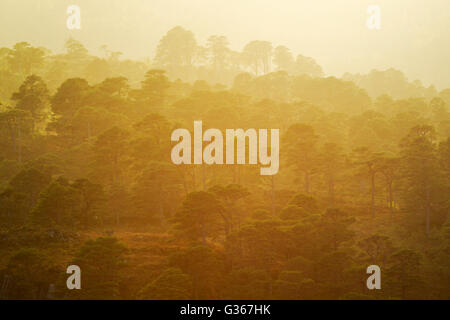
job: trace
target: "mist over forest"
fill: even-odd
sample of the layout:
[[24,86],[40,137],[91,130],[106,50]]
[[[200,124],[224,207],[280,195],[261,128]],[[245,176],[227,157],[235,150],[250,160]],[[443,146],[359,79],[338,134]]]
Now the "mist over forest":
[[[215,0],[98,0],[94,1],[86,0],[2,0],[0,4],[0,46],[12,47],[18,41],[27,41],[35,46],[43,46],[55,53],[63,53],[65,41],[72,37],[81,41],[92,54],[101,55],[100,46],[107,44],[111,50],[123,52],[125,59],[153,59],[159,39],[170,29],[179,25],[195,33],[197,41],[204,46],[210,35],[227,35],[232,50],[239,51],[251,40],[268,40],[275,46],[284,45],[290,47],[295,57],[298,53],[314,58],[322,67],[327,76],[341,77],[345,72],[367,74],[373,69],[383,70],[394,68],[403,71],[410,81],[419,80],[427,87],[433,84],[439,91],[450,86],[450,76],[444,66],[448,64],[450,53],[450,13],[447,0],[376,0],[348,0],[344,2],[325,0],[258,0],[231,0],[227,1]],[[68,5],[80,5],[82,17],[82,29],[70,30],[65,27]],[[366,28],[368,5],[381,5],[381,28],[377,31]]]
[[[341,76],[330,76],[315,55],[269,41],[247,38],[238,50],[226,34],[209,34],[202,42],[192,29],[175,23],[154,44],[154,54],[147,59],[134,58],[97,40],[95,53],[72,33],[60,51],[51,50],[43,43],[22,37],[0,48],[0,258],[0,299],[450,299],[450,85],[444,80],[438,85],[407,76],[411,69],[401,70],[392,66],[368,68],[366,73],[345,69]],[[171,133],[181,127],[193,132],[193,122],[200,120],[206,128],[280,129],[280,164],[278,174],[262,176],[258,164],[173,164]],[[77,264],[82,270],[82,290],[66,290],[66,267]],[[382,271],[382,290],[367,290],[367,266],[378,265]],[[449,70],[447,59],[440,69]],[[248,144],[245,150],[247,160],[250,156]]]

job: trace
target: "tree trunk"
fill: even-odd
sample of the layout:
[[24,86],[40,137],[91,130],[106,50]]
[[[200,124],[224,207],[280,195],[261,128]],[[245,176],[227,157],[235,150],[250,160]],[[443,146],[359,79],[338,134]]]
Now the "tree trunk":
[[431,211],[430,196],[430,187],[431,186],[427,185],[426,190],[426,200],[427,198],[426,207],[426,235],[428,236],[430,232],[430,215]]
[[[13,151],[15,155],[17,152],[16,132],[16,128],[13,123],[12,125],[10,121],[5,122],[7,123],[9,130],[11,138],[11,139],[13,146]],[[16,119],[14,119],[14,123],[17,123]]]
[[193,186],[193,191],[196,191],[196,177],[195,170],[195,166],[196,165],[192,166],[192,170]]
[[113,161],[113,185],[118,185],[118,158],[117,154],[114,154]]
[[182,172],[183,185],[185,193],[185,195],[186,197],[189,192],[188,186],[187,184],[185,172],[183,170],[185,169],[182,169],[181,173]]
[[201,165],[202,171],[202,179],[203,191],[206,191],[206,172],[205,165],[203,164]]
[[161,225],[164,226],[165,226],[165,220],[164,209],[163,196],[161,191],[161,187],[160,186],[159,197],[159,213],[161,221]]
[[201,227],[202,238],[202,242],[206,247],[206,239],[205,228],[205,224],[203,223],[202,222]]
[[89,120],[88,122],[88,140],[92,139],[91,138],[91,124]]
[[329,198],[329,206],[332,207],[334,206],[334,178],[331,176],[330,175],[328,188]]
[[393,197],[392,186],[392,182],[391,180],[388,184],[389,201],[389,207],[390,213],[392,216],[393,212]]
[[241,184],[241,166],[237,166],[237,183],[240,184]]
[[20,123],[18,126],[18,162],[21,163],[22,161],[22,148],[21,143],[22,145],[21,140],[21,132]]
[[310,176],[309,172],[305,172],[305,191],[308,195],[310,192]]
[[274,175],[272,175],[271,178],[271,206],[272,216],[275,216],[275,190]]
[[375,203],[375,173],[372,173],[371,176],[371,214],[373,218],[375,215],[375,207],[374,209]]
[[224,213],[221,213],[222,217],[224,221],[224,226],[226,239],[228,239],[229,233],[230,235],[231,227],[231,223],[230,221],[226,215],[225,211]]

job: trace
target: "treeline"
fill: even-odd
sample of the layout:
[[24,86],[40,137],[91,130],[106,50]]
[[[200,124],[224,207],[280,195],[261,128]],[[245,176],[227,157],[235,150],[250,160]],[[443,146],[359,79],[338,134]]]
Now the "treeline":
[[[45,79],[52,94],[65,79],[78,77],[87,79],[90,83],[97,83],[108,77],[126,77],[133,88],[137,88],[149,69],[165,69],[169,79],[191,82],[202,80],[216,86],[232,86],[235,77],[243,72],[257,77],[282,70],[292,76],[302,75],[317,78],[324,77],[325,73],[322,68],[313,58],[294,53],[285,45],[275,45],[268,41],[256,40],[250,41],[239,51],[231,50],[228,38],[223,35],[211,35],[204,44],[198,43],[193,32],[178,26],[168,31],[160,40],[154,57],[138,61],[122,58],[122,52],[112,50],[106,44],[99,47],[100,57],[90,54],[83,44],[73,39],[67,40],[64,46],[65,53],[53,53],[46,48],[33,46],[26,42],[19,42],[11,48],[0,48],[0,102],[8,102],[15,89],[31,74],[37,74]],[[389,69],[384,71],[374,70],[365,75],[347,73],[342,76],[343,80],[352,81],[365,90],[373,100],[380,95],[387,94],[395,99],[422,98],[429,100],[438,95],[448,102],[450,98],[450,89],[439,92],[434,86],[425,87],[419,80],[410,82],[402,72],[394,69]]]
[[[140,82],[132,84],[126,76],[114,76],[99,70],[97,81],[78,76],[65,79],[52,90],[45,72],[34,75],[35,68],[47,68],[30,63],[29,68],[22,65],[1,81],[13,83],[20,72],[26,75],[2,106],[0,114],[0,244],[3,254],[0,260],[0,297],[5,298],[31,298],[258,299],[324,299],[375,298],[402,299],[449,298],[450,268],[449,223],[448,218],[450,186],[450,118],[448,97],[437,92],[432,96],[397,99],[385,93],[374,99],[353,82],[314,74],[294,74],[283,71],[272,72],[268,58],[259,55],[253,73],[237,73],[230,88],[205,81],[185,82],[167,75],[171,72],[181,72],[191,59],[177,57],[178,67],[145,71]],[[260,177],[258,166],[244,165],[173,165],[170,159],[170,133],[177,128],[192,128],[193,120],[202,120],[204,128],[280,128],[280,173],[271,177]],[[65,267],[75,263],[82,268],[82,291],[65,289]],[[383,291],[369,291],[365,285],[367,277],[364,269],[371,264],[379,265],[382,270]],[[159,55],[174,58],[170,51],[158,49]],[[21,44],[23,50],[42,50]],[[7,55],[8,69],[12,66],[10,51]],[[147,66],[129,61],[140,70]],[[60,72],[80,72],[71,67]],[[166,37],[173,32],[187,32],[175,27]],[[70,42],[80,51],[80,43]]]

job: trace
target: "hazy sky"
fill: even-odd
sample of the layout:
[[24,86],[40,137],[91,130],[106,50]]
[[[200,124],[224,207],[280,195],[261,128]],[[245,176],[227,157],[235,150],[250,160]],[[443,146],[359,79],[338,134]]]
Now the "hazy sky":
[[[300,53],[315,58],[327,74],[341,76],[343,72],[366,72],[374,68],[383,69],[394,67],[403,71],[411,80],[418,79],[427,85],[434,84],[440,89],[450,86],[450,0],[444,0],[69,0],[0,0],[0,46],[11,46],[18,41],[27,41],[35,45],[45,46],[55,52],[62,51],[65,40],[70,36],[82,41],[91,52],[97,53],[100,46],[105,43],[113,50],[122,51],[125,57],[138,58],[153,57],[159,39],[172,27],[179,25],[194,32],[200,45],[212,34],[227,35],[234,50],[241,50],[249,40],[269,40],[275,45],[286,45],[296,54]],[[66,28],[66,9],[69,4],[77,4],[81,7],[82,30],[70,31]],[[373,4],[381,7],[381,30],[370,30],[366,27],[367,7]]]

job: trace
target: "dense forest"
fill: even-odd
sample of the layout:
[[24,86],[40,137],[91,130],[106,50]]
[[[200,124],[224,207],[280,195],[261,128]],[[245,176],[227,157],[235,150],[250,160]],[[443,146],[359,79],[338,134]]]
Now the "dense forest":
[[[239,52],[231,50],[226,36],[212,35],[202,46],[191,31],[175,26],[160,41],[153,60],[141,61],[122,59],[122,54],[102,45],[103,56],[92,56],[79,40],[69,39],[62,54],[24,42],[0,49],[0,299],[450,299],[450,89],[438,90],[410,80],[398,69],[374,70],[367,74],[344,74],[342,78],[328,77],[315,60],[266,41],[251,41]],[[171,160],[171,131],[181,127],[192,131],[194,120],[202,120],[204,128],[280,128],[280,170],[275,176],[260,176],[258,165],[174,165]],[[82,269],[82,290],[68,290],[66,268],[74,263]],[[368,290],[366,285],[368,265],[381,267],[382,290]]]

